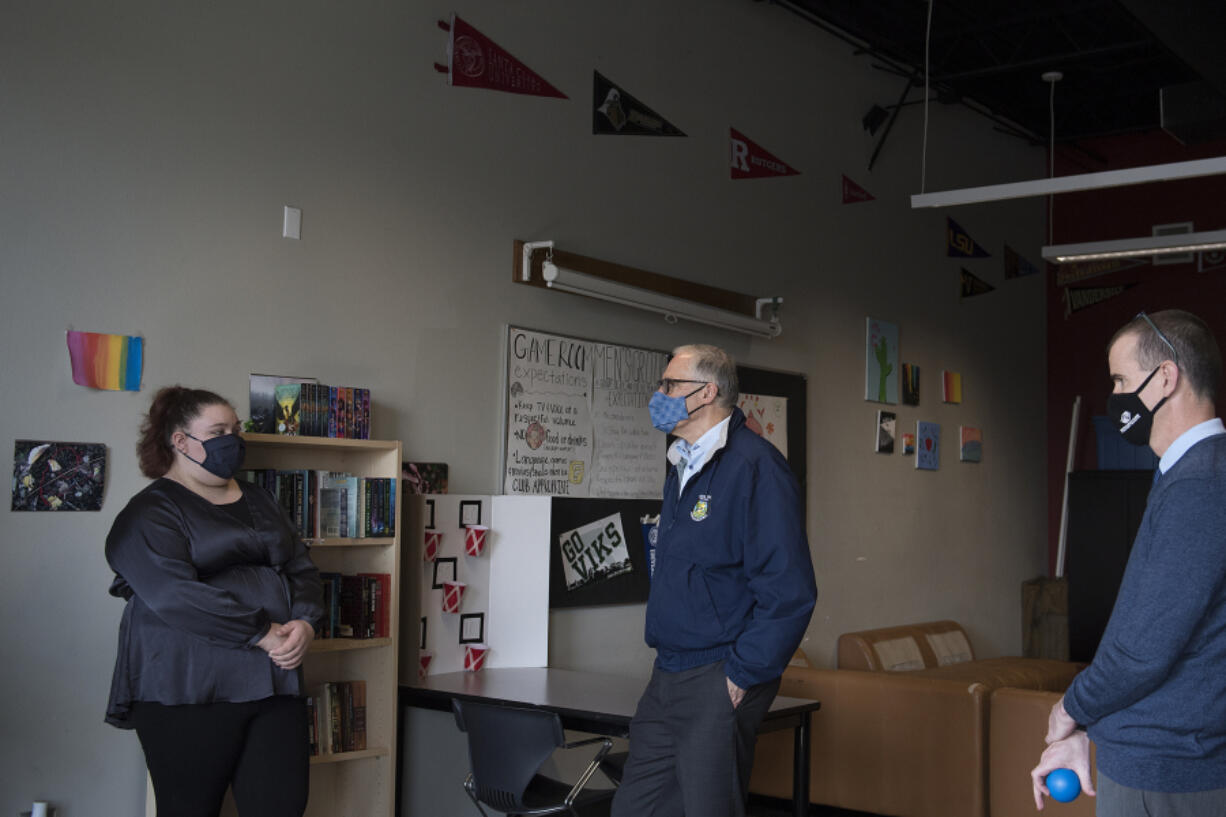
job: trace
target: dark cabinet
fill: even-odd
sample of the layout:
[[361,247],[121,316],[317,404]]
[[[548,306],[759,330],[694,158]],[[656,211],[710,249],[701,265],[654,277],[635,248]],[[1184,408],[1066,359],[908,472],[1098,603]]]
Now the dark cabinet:
[[1134,540],[1142,518],[1153,477],[1153,471],[1104,470],[1075,472],[1070,475],[1068,529],[1066,544],[1065,574],[1068,585],[1069,654],[1071,660],[1087,662],[1092,660],[1111,613]]

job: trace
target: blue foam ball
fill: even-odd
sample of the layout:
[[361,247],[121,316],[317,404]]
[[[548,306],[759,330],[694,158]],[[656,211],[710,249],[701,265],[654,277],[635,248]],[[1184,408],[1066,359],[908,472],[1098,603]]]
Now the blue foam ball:
[[1071,802],[1077,798],[1081,791],[1079,778],[1072,770],[1065,768],[1060,768],[1052,771],[1045,779],[1045,783],[1053,799],[1063,803]]

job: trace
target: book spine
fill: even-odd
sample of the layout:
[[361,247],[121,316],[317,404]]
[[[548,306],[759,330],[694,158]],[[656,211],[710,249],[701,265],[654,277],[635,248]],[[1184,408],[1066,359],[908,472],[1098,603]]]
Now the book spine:
[[370,389],[363,389],[363,432],[362,439],[370,439]]
[[330,697],[330,720],[331,744],[334,752],[344,751],[344,744],[342,734],[342,711],[338,682],[328,682]]
[[341,714],[341,741],[344,751],[353,751],[352,728],[353,715],[352,710],[352,687],[350,682],[339,682],[338,686],[341,702],[340,710]]
[[372,482],[370,478],[363,480],[363,495],[365,503],[363,519],[364,526],[363,533],[364,537],[370,535],[372,514]]
[[311,388],[312,394],[312,436],[324,436],[322,419],[325,415],[323,408],[323,391],[325,387],[318,383],[314,383]]
[[332,739],[332,684],[325,683],[320,686],[320,692],[317,705],[318,737],[321,754],[331,754],[334,750],[334,745]]
[[300,435],[305,436],[311,436],[312,394],[310,383],[303,383],[301,389],[301,410]]
[[349,477],[347,480],[347,499],[348,531],[347,536],[351,538],[358,538],[359,502],[360,498],[359,481],[356,477]]
[[295,527],[300,537],[306,537],[303,501],[305,489],[302,471],[297,471],[290,474],[292,489],[291,499],[293,511],[293,516]]
[[377,605],[378,601],[377,588],[377,581],[372,577],[364,577],[366,608],[366,630],[368,639],[376,637],[377,627]]
[[328,386],[328,399],[329,403],[328,412],[328,427],[327,436],[331,438],[337,437],[337,388],[333,386]]
[[393,537],[396,535],[396,504],[398,483],[397,478],[389,478],[388,491],[387,495],[388,499],[388,509],[386,517],[388,527],[386,536]]
[[366,728],[366,680],[357,680],[351,682],[352,717],[353,751],[361,751],[367,749]]
[[371,518],[371,536],[383,536],[383,514],[382,501],[381,478],[373,478],[370,480],[371,488],[371,503],[372,507]]

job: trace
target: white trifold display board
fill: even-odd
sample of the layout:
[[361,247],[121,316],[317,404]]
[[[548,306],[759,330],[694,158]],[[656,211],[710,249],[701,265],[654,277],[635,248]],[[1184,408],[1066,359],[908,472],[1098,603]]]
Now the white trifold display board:
[[[550,496],[530,496],[434,494],[411,497],[413,528],[404,540],[403,558],[407,575],[416,570],[421,620],[411,629],[406,625],[404,646],[422,648],[431,655],[427,674],[463,671],[467,643],[475,639],[488,646],[484,667],[546,667],[548,660],[549,573],[550,569]],[[466,583],[458,613],[443,612],[443,582],[450,579]],[[465,552],[465,524],[488,526],[484,551],[477,557]],[[442,534],[434,561],[423,560],[426,531]]]

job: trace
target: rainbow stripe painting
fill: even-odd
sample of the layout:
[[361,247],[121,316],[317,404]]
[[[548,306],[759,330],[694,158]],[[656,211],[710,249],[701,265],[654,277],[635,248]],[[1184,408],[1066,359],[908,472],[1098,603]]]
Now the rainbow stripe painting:
[[67,342],[71,363],[73,380],[76,384],[98,389],[139,391],[142,373],[143,339],[139,336],[128,336],[75,331],[69,330],[67,334]]

